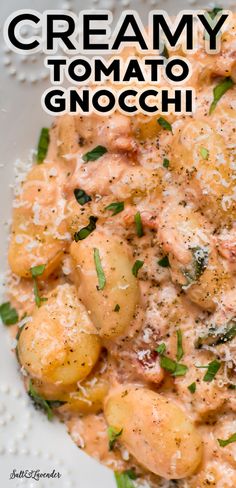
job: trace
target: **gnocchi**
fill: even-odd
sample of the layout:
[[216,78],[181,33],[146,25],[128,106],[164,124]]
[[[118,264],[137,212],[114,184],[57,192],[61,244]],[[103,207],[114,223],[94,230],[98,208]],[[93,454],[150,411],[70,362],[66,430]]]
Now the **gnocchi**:
[[198,120],[190,122],[186,125],[181,133],[178,143],[173,146],[179,150],[173,152],[173,166],[191,186],[198,196],[202,207],[207,215],[212,219],[223,219],[227,222],[235,216],[234,179],[234,175],[228,151],[225,144],[224,139],[210,124],[204,121]]
[[[71,255],[74,261],[75,269],[74,275],[76,281],[79,285],[78,293],[90,314],[92,320],[102,338],[107,338],[111,339],[125,334],[128,328],[131,324],[135,316],[136,308],[139,302],[139,290],[138,281],[132,273],[132,257],[128,246],[123,242],[114,236],[104,234],[97,230],[86,239],[79,242],[73,242],[71,246]],[[103,269],[106,281],[104,289],[99,289],[99,285],[94,258],[94,249],[98,249],[100,254]],[[118,304],[119,309],[118,313],[115,309]]]
[[209,228],[209,224],[193,207],[178,200],[178,196],[175,192],[170,201],[169,205],[165,207],[160,215],[159,224],[158,236],[165,252],[167,252],[169,257],[171,274],[173,281],[181,285],[190,299],[195,303],[204,309],[212,311],[215,309],[215,300],[223,290],[230,286],[230,279],[221,262],[210,237]]
[[92,323],[84,308],[77,298],[76,291],[72,285],[65,284],[57,287],[42,307],[35,311],[31,320],[23,329],[20,336],[18,346],[18,351],[20,363],[31,377],[49,384],[59,384],[62,389],[67,385],[71,385],[87,377],[96,363],[99,357],[101,347],[100,340]]
[[45,270],[42,279],[47,278],[60,265],[64,252],[68,246],[68,240],[70,236],[67,231],[67,227],[64,214],[65,206],[65,202],[63,198],[60,194],[61,181],[63,178],[62,168],[53,162],[46,165],[43,164],[34,166],[31,170],[22,186],[20,193],[15,203],[8,256],[9,262],[12,272],[21,277],[26,278],[31,276],[31,268],[37,265],[45,265]]
[[110,392],[105,404],[105,416],[108,424],[115,427],[119,432],[122,428],[121,441],[137,460],[142,465],[147,469],[152,472],[167,479],[179,479],[189,476],[197,469],[202,457],[202,445],[201,438],[198,433],[193,424],[184,412],[174,403],[159,394],[147,389],[128,385],[126,385]]

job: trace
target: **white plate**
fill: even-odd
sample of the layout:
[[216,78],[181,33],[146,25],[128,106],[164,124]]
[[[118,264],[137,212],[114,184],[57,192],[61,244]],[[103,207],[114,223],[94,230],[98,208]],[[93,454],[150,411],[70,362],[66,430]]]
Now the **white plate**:
[[[42,488],[95,488],[99,487],[111,488],[115,486],[113,474],[78,449],[67,434],[64,426],[57,421],[49,423],[43,415],[33,409],[24,391],[14,355],[10,351],[11,346],[7,331],[1,326],[0,355],[0,485],[4,488],[31,488],[35,487]],[[36,143],[40,128],[51,121],[42,110],[40,103],[41,94],[49,85],[42,55],[23,57],[10,52],[6,47],[1,36],[0,57],[1,68],[0,73],[0,132],[1,136],[0,157],[0,225],[1,247],[0,263],[2,272],[6,266],[7,223],[11,213],[12,190],[10,185],[14,182],[13,162],[18,158],[25,160]],[[0,2],[0,29],[2,34],[3,24],[8,15],[15,10],[26,8],[33,8],[40,11],[57,8],[70,9],[76,12],[86,8],[105,8],[112,9],[116,15],[125,8],[134,8],[145,18],[149,9],[162,8],[173,14],[182,8],[212,7],[215,3],[202,0],[136,0],[132,1],[126,0],[10,0]],[[8,480],[13,469],[20,470],[39,470],[43,472],[59,471],[62,475],[61,479],[35,481],[31,479]],[[219,0],[220,6],[233,7],[235,0]]]

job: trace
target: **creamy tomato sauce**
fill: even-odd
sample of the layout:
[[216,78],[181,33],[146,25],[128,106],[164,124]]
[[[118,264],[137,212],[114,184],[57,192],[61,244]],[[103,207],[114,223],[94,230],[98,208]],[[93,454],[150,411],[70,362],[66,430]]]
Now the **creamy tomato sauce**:
[[[12,306],[17,308],[20,319],[24,318],[17,349],[27,388],[33,387],[37,394],[49,402],[55,413],[66,422],[71,436],[78,446],[118,473],[133,468],[139,478],[131,483],[147,482],[151,486],[189,488],[228,488],[236,486],[236,445],[235,441],[236,381],[235,367],[236,305],[235,281],[236,251],[236,162],[235,139],[236,126],[235,17],[223,35],[221,53],[207,56],[202,45],[189,57],[193,65],[193,75],[188,84],[196,89],[196,111],[193,116],[168,116],[169,131],[156,120],[142,116],[128,117],[118,114],[105,118],[95,115],[80,117],[66,115],[56,120],[51,129],[48,152],[42,164],[34,165],[21,185],[13,205],[13,221],[9,249],[9,262],[12,273],[9,278],[9,296]],[[225,82],[231,76],[232,85],[217,102],[214,110],[209,113],[215,87]],[[39,266],[41,270],[33,282],[32,269]],[[107,427],[113,428],[113,446],[109,448],[111,433]]]

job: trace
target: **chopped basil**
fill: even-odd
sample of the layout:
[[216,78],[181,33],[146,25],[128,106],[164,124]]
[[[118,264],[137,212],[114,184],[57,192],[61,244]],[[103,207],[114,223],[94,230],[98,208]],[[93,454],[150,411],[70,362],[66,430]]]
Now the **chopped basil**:
[[137,477],[134,471],[132,470],[128,470],[121,473],[115,472],[115,478],[117,486],[117,488],[134,488],[134,486],[133,479],[134,481]]
[[169,267],[170,267],[170,265],[168,255],[165,256],[158,261],[158,265],[164,268]]
[[162,344],[159,344],[157,348],[155,350],[158,354],[163,355],[166,351],[166,344],[164,343],[160,343]]
[[107,149],[103,146],[99,145],[92,150],[83,155],[82,159],[86,162],[90,161],[94,161],[98,159],[102,156],[107,152]]
[[215,360],[211,361],[207,367],[207,371],[203,379],[206,382],[212,382],[215,377],[221,366],[221,364],[219,361]]
[[196,382],[194,382],[188,386],[188,389],[193,395],[196,391]]
[[85,227],[81,228],[79,231],[74,234],[74,238],[76,242],[77,242],[86,238],[96,229],[96,223],[98,219],[98,218],[94,216],[90,216],[89,219],[89,224]]
[[187,372],[188,371],[188,367],[187,366],[183,364],[177,363],[176,369],[174,373],[173,372],[173,376],[177,377],[178,376],[184,376]]
[[187,269],[183,270],[183,273],[187,281],[183,288],[197,281],[201,276],[205,270],[208,264],[208,248],[204,247],[197,246],[189,249],[193,252],[192,253],[193,259],[192,260],[191,269]]
[[157,121],[160,126],[165,130],[172,132],[172,128],[171,124],[165,119],[166,118],[160,117]]
[[138,477],[134,470],[133,469],[129,469],[124,472],[129,476],[130,479],[135,480],[138,478]]
[[[227,326],[229,327],[227,331],[225,333],[221,334],[219,334],[215,342],[213,343],[216,345],[223,344],[229,342],[235,338],[236,336],[236,324],[233,320],[229,322],[228,322]],[[233,326],[230,326],[231,325]]]
[[232,443],[236,442],[236,433],[234,434],[227,439],[228,440],[217,439],[219,443],[220,446],[223,447],[224,447]]
[[118,438],[119,438],[123,431],[123,429],[119,430],[111,426],[109,426],[107,431],[108,435],[109,443],[109,450],[112,451]]
[[43,264],[44,265],[40,265],[32,267],[30,271],[31,271],[31,275],[34,279],[35,278],[42,275],[45,269],[45,265]]
[[169,168],[170,162],[168,158],[164,158],[163,161],[163,167],[165,168]]
[[234,84],[233,80],[229,77],[226,77],[214,88],[213,93],[213,102],[212,102],[209,110],[209,114],[212,114],[216,107],[218,102],[227,91],[232,88]]
[[208,160],[209,156],[209,150],[207,148],[203,147],[200,148],[200,153],[202,157],[204,160]]
[[[171,375],[176,377],[185,375],[188,370],[187,366],[178,362],[163,354],[166,350],[166,347],[164,343],[163,343],[158,346],[156,350],[160,355],[160,366],[171,374]],[[181,360],[182,356],[182,336],[178,334],[178,342],[180,347],[179,348],[177,352],[177,356],[179,354]]]
[[160,56],[165,57],[167,59],[169,59],[169,53],[167,48],[166,45],[164,45],[163,50],[160,54]]
[[203,247],[197,246],[193,248],[192,247],[192,251],[194,260],[195,274],[197,280],[201,275],[202,275],[206,268],[208,263],[208,249]]
[[208,13],[212,19],[214,19],[218,13],[222,11],[224,9],[220,7],[215,7],[210,11],[208,11]]
[[182,342],[182,334],[181,330],[177,330],[177,352],[176,357],[177,361],[180,361],[182,358],[184,354]]
[[105,275],[103,270],[99,252],[100,251],[96,248],[94,248],[94,260],[97,274],[98,280],[98,290],[103,290],[106,284],[106,280]]
[[[15,338],[17,342],[17,343],[15,347],[15,352],[18,363],[21,365],[19,357],[18,345],[21,334],[27,322],[24,323],[18,327],[18,330]],[[25,319],[27,317],[27,313],[26,315],[25,313],[21,320]]]
[[82,206],[86,204],[87,203],[92,200],[91,198],[84,190],[80,189],[75,189],[74,191],[74,195],[78,203]]
[[196,349],[200,349],[204,344],[212,346],[215,346],[226,343],[232,340],[236,337],[236,318],[229,320],[225,326],[225,327],[216,328],[216,326],[210,326],[207,335],[198,337],[197,341],[195,345]]
[[114,309],[114,312],[119,312],[120,310],[120,305],[118,304],[117,303]]
[[20,327],[19,327],[15,338],[18,342],[20,337],[20,336],[24,328],[25,324]]
[[6,302],[0,305],[0,316],[2,321],[4,325],[13,325],[17,323],[19,319],[18,314],[15,308],[11,307],[11,306],[10,302]]
[[141,216],[140,212],[137,212],[134,217],[136,228],[136,230],[138,237],[142,237],[144,235],[142,223]]
[[34,292],[35,302],[38,308],[39,307],[41,306],[41,300],[39,294],[38,285],[36,280],[34,280],[34,285],[33,290]]
[[35,390],[32,384],[32,381],[30,380],[28,393],[30,397],[33,401],[36,407],[36,408],[40,408],[47,414],[48,420],[52,420],[53,416],[53,413],[50,405],[48,401],[41,397]]
[[183,272],[183,274],[186,279],[186,283],[183,285],[182,286],[183,289],[186,289],[187,288],[196,281],[196,279],[193,273],[190,271],[186,269],[184,269]]
[[49,133],[49,129],[47,128],[42,128],[41,131],[38,143],[37,152],[37,164],[42,164],[46,156],[48,150],[48,146],[50,141]]
[[136,260],[132,268],[132,274],[136,277],[137,277],[139,269],[142,268],[142,267],[144,263],[144,262],[140,260]]
[[106,208],[105,206],[105,210],[109,210],[112,211],[112,216],[113,216],[123,211],[124,209],[124,202],[116,202],[109,204]]
[[173,375],[171,376],[181,376],[185,375],[188,370],[188,368],[186,365],[177,363],[177,362],[166,356],[162,355],[161,354],[160,366],[167,371]]
[[38,286],[36,279],[34,279],[34,286],[33,290],[34,292],[35,302],[38,308],[39,307],[40,307],[42,303],[43,302],[47,301],[47,298],[43,297],[40,297],[39,293]]
[[45,265],[37,265],[39,266],[35,266],[30,269],[32,278],[33,278],[34,290],[35,304],[36,302],[37,307],[40,307],[42,302],[48,301],[47,300],[47,298],[41,297],[40,298],[39,292],[37,280],[37,277],[41,276],[43,273],[45,269]]

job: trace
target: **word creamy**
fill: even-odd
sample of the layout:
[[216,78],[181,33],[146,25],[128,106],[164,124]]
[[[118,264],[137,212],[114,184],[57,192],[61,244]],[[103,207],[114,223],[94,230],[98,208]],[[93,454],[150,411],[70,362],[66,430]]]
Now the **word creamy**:
[[[42,105],[46,112],[57,115],[67,112],[81,114],[87,114],[91,112],[110,114],[117,110],[128,115],[139,112],[144,114],[173,113],[191,114],[194,109],[194,90],[180,85],[187,82],[191,75],[191,66],[184,56],[175,56],[173,50],[184,53],[194,52],[199,44],[199,37],[204,32],[204,48],[207,53],[219,52],[222,29],[231,12],[223,10],[213,15],[204,11],[182,11],[175,19],[171,19],[165,11],[150,11],[147,30],[136,11],[130,10],[124,11],[114,27],[112,13],[106,10],[92,11],[83,11],[77,16],[71,12],[55,11],[46,11],[42,14],[33,10],[20,10],[9,16],[4,27],[4,35],[7,45],[15,51],[26,54],[42,51],[46,54],[45,65],[50,71],[51,83],[58,86],[46,90],[42,97]],[[120,54],[125,47],[135,48],[137,54],[124,59]],[[63,86],[64,79],[77,86],[66,90]],[[22,29],[27,25],[31,31],[30,36],[22,36]],[[158,87],[162,79],[175,87]],[[110,61],[99,56],[102,55],[111,54]],[[66,56],[58,55],[59,50],[63,52]],[[89,54],[94,55],[92,59],[85,57]],[[124,83],[125,89],[116,86]],[[132,84],[132,89],[125,86]],[[85,83],[90,86],[82,88]]]

